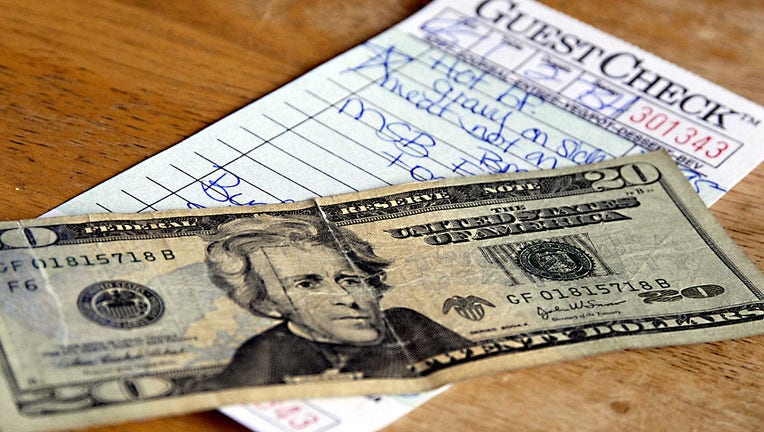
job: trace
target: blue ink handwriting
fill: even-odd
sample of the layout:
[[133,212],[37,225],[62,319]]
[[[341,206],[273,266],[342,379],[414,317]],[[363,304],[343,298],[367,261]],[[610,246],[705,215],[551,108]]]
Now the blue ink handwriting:
[[680,169],[686,177],[688,181],[692,184],[694,188],[697,193],[701,193],[701,190],[705,188],[711,190],[716,190],[726,194],[727,190],[714,181],[709,180],[701,173],[692,169],[685,167],[679,166]]
[[[200,182],[202,191],[208,198],[217,203],[224,204],[231,206],[250,206],[267,204],[267,203],[256,199],[248,200],[242,200],[238,197],[242,197],[244,193],[237,190],[242,182],[241,178],[237,175],[217,165],[212,166],[217,170],[223,171],[215,178]],[[198,203],[187,201],[186,206],[190,209],[208,208],[206,206]],[[282,203],[295,202],[291,199],[280,200]]]

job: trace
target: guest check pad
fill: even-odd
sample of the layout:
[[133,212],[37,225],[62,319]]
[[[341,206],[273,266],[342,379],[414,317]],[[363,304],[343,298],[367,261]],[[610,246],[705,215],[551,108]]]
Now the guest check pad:
[[[764,159],[764,108],[633,46],[535,2],[522,0],[450,1],[437,0],[407,20],[177,144],[53,210],[50,216],[105,212],[140,212],[168,209],[248,205],[296,201],[402,183],[472,175],[549,169],[660,149],[668,150],[707,205],[712,204]],[[273,430],[291,430],[288,421],[276,422],[264,410],[256,411]],[[328,424],[318,415],[314,427]]]
[[557,168],[658,149],[668,150],[707,204],[713,203],[764,159],[763,108],[635,47],[537,3],[522,0],[434,1],[416,15],[170,148],[60,206],[56,215],[98,212],[140,212],[167,209],[287,202],[408,182],[459,176]]

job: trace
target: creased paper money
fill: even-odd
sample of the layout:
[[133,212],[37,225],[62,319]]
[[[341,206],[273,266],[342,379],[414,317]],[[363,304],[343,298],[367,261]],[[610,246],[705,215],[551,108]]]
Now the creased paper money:
[[0,342],[2,430],[30,430],[72,427],[197,410],[243,401],[367,393],[401,393],[426,390],[456,380],[519,367],[627,348],[693,343],[763,333],[764,305],[761,273],[728,238],[667,156],[657,153],[569,169],[406,185],[288,205],[131,215],[102,215],[0,223]]

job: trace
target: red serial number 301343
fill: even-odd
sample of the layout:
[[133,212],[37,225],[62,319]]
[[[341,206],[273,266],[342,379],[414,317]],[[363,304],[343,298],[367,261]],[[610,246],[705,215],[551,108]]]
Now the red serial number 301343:
[[649,132],[679,146],[689,148],[694,152],[703,154],[710,159],[715,159],[732,148],[729,142],[697,128],[683,124],[681,120],[671,117],[667,114],[655,111],[652,107],[643,104],[637,112],[628,117],[629,121],[640,126]]

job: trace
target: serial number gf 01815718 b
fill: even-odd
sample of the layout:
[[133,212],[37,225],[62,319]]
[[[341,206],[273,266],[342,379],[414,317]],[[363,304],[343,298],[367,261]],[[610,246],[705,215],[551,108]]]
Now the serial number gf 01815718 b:
[[666,278],[656,278],[652,280],[645,280],[603,283],[591,285],[572,286],[563,288],[556,288],[548,290],[540,290],[535,295],[530,292],[525,292],[517,294],[510,294],[505,297],[511,304],[529,303],[535,298],[540,298],[547,301],[556,300],[563,300],[575,297],[585,297],[609,295],[627,292],[639,292],[650,291],[654,289],[664,289],[672,287]]
[[44,269],[59,269],[82,266],[90,266],[116,264],[127,264],[143,262],[170,261],[175,259],[175,252],[171,249],[163,249],[158,252],[148,251],[131,251],[110,253],[103,253],[91,255],[74,255],[58,257],[34,258],[4,261],[0,261],[0,274],[18,272],[28,270],[30,267],[37,270]]

